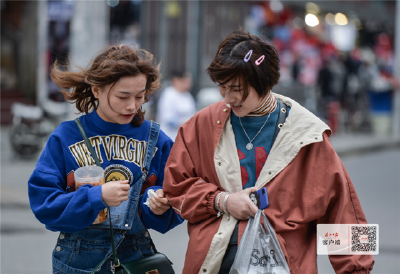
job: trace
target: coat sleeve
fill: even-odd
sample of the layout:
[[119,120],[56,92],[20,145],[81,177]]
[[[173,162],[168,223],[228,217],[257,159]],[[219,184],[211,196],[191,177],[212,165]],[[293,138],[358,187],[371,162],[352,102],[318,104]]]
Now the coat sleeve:
[[216,215],[218,215],[214,208],[214,200],[216,195],[221,191],[215,182],[209,182],[205,175],[202,175],[203,171],[199,160],[200,156],[200,147],[197,139],[200,135],[195,125],[196,120],[192,118],[180,129],[177,136],[165,169],[165,173],[164,190],[166,195],[175,211],[179,213],[181,217],[185,219],[190,223],[197,223]]
[[[333,179],[325,182],[328,182],[326,192],[328,196],[326,198],[326,214],[317,220],[317,223],[324,224],[368,224],[354,186],[343,164],[338,156],[331,146],[329,141],[325,141],[320,150],[328,150],[333,157],[333,161],[329,163],[330,169],[334,171],[331,177]],[[374,260],[372,255],[329,255],[330,262],[336,273],[343,273],[366,274],[370,273],[374,264]],[[324,133],[324,139],[329,140],[327,135]]]
[[154,164],[158,166],[152,168],[159,170],[157,179],[154,186],[150,186],[149,188],[145,189],[143,194],[139,200],[141,213],[141,218],[142,222],[146,228],[150,228],[155,230],[161,233],[165,233],[180,224],[184,221],[171,207],[165,212],[163,214],[159,215],[154,214],[148,206],[144,204],[147,200],[148,196],[148,190],[152,189],[156,191],[163,188],[164,176],[164,170],[173,142],[170,140],[164,144],[161,150],[161,154],[157,161],[156,160]]
[[81,186],[76,192],[68,193],[65,190],[66,186],[65,161],[64,157],[71,157],[64,154],[60,140],[54,136],[50,136],[45,148],[28,182],[28,192],[31,208],[37,219],[44,224],[50,231],[60,231],[69,233],[73,233],[83,229],[93,223],[100,211],[107,207],[103,202],[101,198],[101,186],[94,187],[90,185]]

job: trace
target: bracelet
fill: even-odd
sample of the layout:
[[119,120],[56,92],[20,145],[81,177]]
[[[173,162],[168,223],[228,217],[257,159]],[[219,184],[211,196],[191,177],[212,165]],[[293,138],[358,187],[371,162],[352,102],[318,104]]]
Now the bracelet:
[[216,197],[217,203],[217,208],[218,214],[217,212],[217,217],[219,217],[224,214],[224,210],[223,212],[220,208],[220,203],[219,205],[220,198],[224,192],[219,192],[221,193],[218,193]]
[[227,200],[230,194],[229,194],[227,191],[223,201],[223,211],[228,214],[229,214],[229,213],[226,208]]
[[226,208],[227,201],[230,194],[229,194],[227,191],[223,201],[223,211],[226,213],[228,221],[230,219],[230,215]]

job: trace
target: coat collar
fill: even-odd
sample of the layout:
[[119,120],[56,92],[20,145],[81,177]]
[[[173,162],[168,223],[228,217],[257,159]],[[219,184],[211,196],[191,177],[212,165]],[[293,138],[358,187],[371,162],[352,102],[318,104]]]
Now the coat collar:
[[290,112],[272,147],[269,155],[256,183],[256,187],[260,188],[264,186],[283,170],[296,156],[299,152],[301,148],[310,144],[323,141],[323,132],[328,131],[330,136],[330,128],[322,121],[309,111],[293,100],[282,95],[275,94],[276,98],[290,107]]
[[[326,130],[330,136],[330,128],[323,122],[313,114],[291,98],[278,94],[274,93],[276,98],[290,107],[290,112],[273,145],[271,151],[256,183],[256,187],[262,187],[283,170],[294,158],[297,155],[301,148],[309,144],[322,141],[322,135]],[[225,176],[218,174],[219,167],[217,173],[222,187],[227,191],[232,192],[236,192],[242,190],[240,171],[240,166],[233,129],[230,120],[230,114],[231,110],[222,100],[215,105],[212,121],[213,125],[216,129],[213,140],[214,150],[214,158],[216,161],[216,165],[225,163],[229,169]],[[227,174],[231,175],[229,180],[227,180]]]

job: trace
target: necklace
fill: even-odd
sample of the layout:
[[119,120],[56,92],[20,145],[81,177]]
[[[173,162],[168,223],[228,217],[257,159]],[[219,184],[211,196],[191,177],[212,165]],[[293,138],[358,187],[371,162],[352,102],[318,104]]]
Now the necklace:
[[248,150],[251,150],[253,147],[252,141],[257,137],[262,130],[269,118],[271,113],[270,112],[266,120],[263,125],[251,141],[250,139],[244,128],[242,124],[240,116],[239,119],[240,123],[245,134],[249,140],[249,142],[246,146],[247,151]]

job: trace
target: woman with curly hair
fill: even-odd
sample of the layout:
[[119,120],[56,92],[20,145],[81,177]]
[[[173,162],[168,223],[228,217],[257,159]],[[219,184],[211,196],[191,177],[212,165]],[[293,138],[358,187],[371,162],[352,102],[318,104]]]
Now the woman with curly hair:
[[[74,173],[79,167],[95,165],[95,161],[90,152],[78,128],[78,122],[70,121],[63,122],[50,136],[35,169],[28,182],[31,208],[38,220],[46,225],[47,229],[60,232],[53,254],[53,273],[90,273],[95,269],[99,273],[114,273],[115,265],[111,259],[112,249],[109,219],[93,225],[99,213],[107,207],[110,208],[107,219],[111,218],[115,233],[114,240],[121,263],[136,260],[154,254],[148,228],[164,233],[183,221],[172,209],[163,192],[164,168],[173,143],[169,137],[159,130],[159,126],[144,119],[142,104],[148,101],[151,94],[160,87],[159,65],[155,61],[151,53],[125,45],[108,47],[98,54],[88,68],[76,72],[55,63],[51,73],[52,80],[57,85],[67,101],[75,104],[79,112],[84,113],[79,119],[101,165],[104,170],[105,184],[94,186],[87,184],[75,189]],[[148,193],[150,189],[157,194],[149,199]],[[142,177],[144,181],[143,187],[136,186]]]

